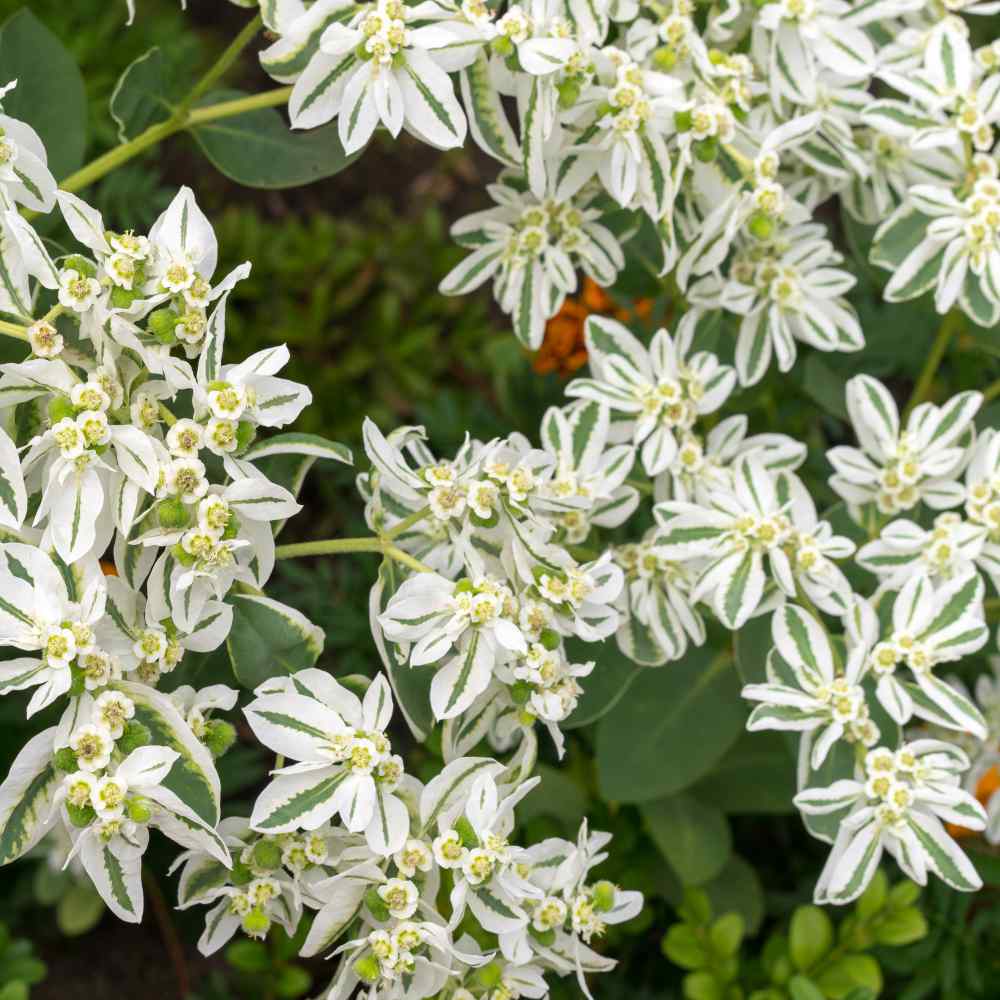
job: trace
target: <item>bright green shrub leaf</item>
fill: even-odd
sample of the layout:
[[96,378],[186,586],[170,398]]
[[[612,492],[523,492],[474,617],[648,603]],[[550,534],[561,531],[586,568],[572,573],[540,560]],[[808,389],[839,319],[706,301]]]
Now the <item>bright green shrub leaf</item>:
[[252,690],[271,677],[291,674],[314,665],[322,651],[325,638],[323,630],[314,625],[298,611],[277,601],[262,596],[241,594],[235,596],[233,626],[226,643],[234,674],[243,686]]
[[47,150],[49,168],[58,181],[82,165],[86,140],[87,105],[83,78],[75,61],[59,39],[25,6],[11,15],[0,27],[0,63],[4,83],[16,79],[18,86],[4,97],[5,114],[24,121],[37,131]]
[[877,994],[882,990],[882,975],[877,961],[868,954],[852,954],[840,959],[817,976],[817,983],[825,995],[835,1000],[844,1000],[851,992],[860,987],[872,990]]
[[160,47],[154,47],[132,62],[120,76],[110,100],[109,111],[117,126],[119,141],[124,143],[133,138],[150,126],[166,120],[172,112],[165,98],[167,90],[167,67]]
[[662,949],[665,955],[675,964],[682,968],[694,970],[702,968],[708,964],[709,956],[701,940],[689,924],[678,923],[670,927],[664,937],[662,944]]
[[816,906],[799,906],[793,914],[789,929],[789,950],[792,961],[796,968],[803,971],[809,970],[832,948],[834,940],[834,929],[831,920],[823,910]]
[[809,979],[801,975],[796,975],[788,982],[788,989],[791,1000],[824,1000],[824,995],[816,985]]
[[746,721],[746,710],[740,698],[741,682],[729,656],[701,646],[665,668],[642,670],[633,682],[628,698],[618,703],[599,723],[596,745],[597,772],[602,793],[610,801],[643,802],[671,795],[688,787],[708,772],[737,739]]
[[886,915],[876,926],[874,931],[877,942],[884,945],[900,946],[908,944],[921,939],[928,934],[928,925],[923,913],[917,907],[909,907]]
[[60,933],[68,937],[78,936],[86,933],[98,923],[105,911],[105,905],[97,891],[87,882],[73,884],[61,897],[56,908],[56,920]]
[[713,949],[720,954],[729,957],[735,955],[738,951],[745,932],[745,922],[743,916],[735,912],[726,914],[717,919],[712,925],[709,932],[709,936]]
[[643,804],[640,809],[647,831],[684,885],[699,885],[710,880],[720,872],[728,859],[732,848],[732,841],[728,823],[720,808],[700,802],[691,795],[682,794]]
[[[296,187],[335,175],[353,160],[345,156],[338,135],[337,122],[306,132],[292,131],[280,111],[273,108],[263,108],[194,126],[191,132],[202,151],[218,170],[233,181],[251,187],[273,189]],[[212,92],[200,102],[202,106],[238,99],[247,95],[239,91],[228,90]]]
[[714,975],[708,972],[697,972],[685,977],[683,985],[683,994],[686,1000],[722,1000],[724,993],[724,987],[719,984]]

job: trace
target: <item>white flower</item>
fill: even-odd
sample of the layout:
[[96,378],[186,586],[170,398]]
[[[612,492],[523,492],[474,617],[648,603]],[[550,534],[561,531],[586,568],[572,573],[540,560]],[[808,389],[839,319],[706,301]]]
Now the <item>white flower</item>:
[[961,392],[942,406],[926,403],[914,408],[902,430],[895,401],[884,386],[868,375],[854,376],[847,386],[847,404],[854,430],[861,448],[837,446],[826,454],[836,472],[829,482],[834,490],[850,504],[858,506],[874,502],[881,513],[892,514],[911,509],[921,501],[936,509],[958,506],[964,499],[964,491],[956,480],[965,462],[973,419],[983,399],[979,392]]
[[698,416],[713,412],[725,402],[735,383],[735,373],[731,368],[719,364],[715,356],[701,351],[688,358],[694,331],[693,323],[685,322],[678,332],[677,342],[664,330],[655,333],[648,352],[625,327],[615,321],[591,316],[586,322],[586,340],[593,379],[576,379],[567,389],[567,394],[594,400],[628,416],[631,422],[633,443],[641,448],[642,465],[649,476],[656,476],[673,462],[677,452],[677,435],[692,428]]

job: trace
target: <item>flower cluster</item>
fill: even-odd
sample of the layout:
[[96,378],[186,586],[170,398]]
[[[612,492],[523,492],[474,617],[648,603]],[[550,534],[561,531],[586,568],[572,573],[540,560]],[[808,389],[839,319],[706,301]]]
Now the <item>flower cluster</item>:
[[[579,977],[615,966],[594,948],[606,926],[637,915],[643,898],[589,875],[609,837],[583,830],[579,841],[516,847],[514,805],[536,786],[534,722],[541,719],[560,743],[559,724],[574,710],[591,663],[571,663],[564,637],[595,641],[615,632],[622,574],[609,555],[580,561],[569,550],[597,525],[620,525],[638,504],[638,491],[624,482],[634,462],[631,444],[608,445],[611,413],[599,403],[581,402],[546,414],[543,449],[519,437],[466,445],[453,461],[435,460],[415,427],[384,437],[370,421],[363,430],[373,469],[359,480],[378,548],[413,575],[373,592],[373,634],[390,667],[407,650],[414,665],[442,661],[429,697],[436,716],[448,720],[444,769],[425,785],[409,774],[389,735],[395,700],[387,675],[338,680],[315,666],[288,673],[259,643],[270,634],[317,661],[325,636],[302,615],[263,594],[276,562],[275,534],[298,509],[300,477],[282,481],[274,456],[352,461],[347,448],[313,434],[269,433],[292,422],[311,400],[308,388],[279,376],[290,355],[281,344],[233,364],[224,359],[227,300],[249,265],[218,278],[216,236],[189,189],[182,189],[147,233],[109,231],[98,212],[74,194],[57,190],[36,134],[11,118],[0,137],[10,170],[1,174],[5,314],[18,318],[30,355],[0,367],[0,642],[16,654],[0,663],[0,695],[25,694],[27,716],[52,708],[56,722],[28,741],[0,787],[0,862],[13,861],[49,834],[67,843],[63,861],[85,871],[110,910],[128,922],[143,918],[142,860],[154,827],[181,847],[179,905],[210,905],[200,948],[210,954],[237,932],[261,938],[275,922],[293,936],[306,909],[316,912],[302,953],[344,953],[327,996],[344,998],[362,983],[371,996],[429,998],[472,975],[511,996],[524,988],[542,996],[547,975]],[[201,688],[175,682],[188,653],[209,653],[225,644],[241,684],[255,688],[242,713],[255,739],[279,758],[249,817],[221,817],[221,785],[215,762],[234,742],[239,691],[220,683]],[[358,87],[375,65],[398,69],[404,93],[425,93],[421,53],[436,29],[404,26],[410,8],[389,2],[342,28],[368,39]],[[16,207],[59,211],[78,248],[56,258]],[[456,932],[464,920],[499,939],[492,951]],[[468,755],[487,729],[502,761]],[[242,664],[266,680],[249,686]]]

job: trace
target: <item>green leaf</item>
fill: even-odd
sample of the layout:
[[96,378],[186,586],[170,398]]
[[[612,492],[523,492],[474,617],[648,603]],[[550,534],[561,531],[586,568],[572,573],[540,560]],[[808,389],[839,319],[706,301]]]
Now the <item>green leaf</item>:
[[708,964],[709,956],[701,940],[692,927],[684,923],[680,923],[671,926],[664,937],[662,944],[662,950],[669,959],[681,968],[694,970],[704,967]]
[[771,614],[757,616],[749,620],[734,635],[734,652],[736,667],[744,684],[761,684],[767,682],[766,665],[768,654],[774,646],[771,629]]
[[251,973],[258,973],[267,972],[270,967],[270,958],[266,947],[262,942],[245,939],[241,939],[232,943],[226,948],[225,957],[232,966],[242,972]]
[[84,81],[75,61],[63,44],[26,6],[11,15],[0,28],[0,62],[4,83],[16,79],[18,86],[3,99],[5,114],[24,121],[37,131],[47,150],[49,168],[57,180],[66,177],[82,165],[85,148],[87,109]]
[[167,89],[167,67],[160,47],[153,47],[130,64],[121,75],[112,94],[109,107],[110,113],[117,125],[119,141],[125,143],[149,127],[170,118],[171,111],[165,96]]
[[166,746],[180,754],[163,782],[163,786],[175,794],[213,829],[218,824],[220,803],[220,783],[211,755],[205,746],[197,739],[168,696],[139,683],[119,680],[111,686],[127,694],[135,706],[135,720],[147,726],[151,734],[153,744]]
[[884,918],[875,925],[874,932],[876,940],[879,944],[895,946],[902,946],[921,939],[927,935],[928,927],[926,919],[921,911],[915,907],[907,908],[886,914]]
[[746,927],[744,918],[738,913],[732,912],[719,917],[711,926],[709,932],[709,937],[715,951],[727,957],[735,955],[738,951],[744,935]]
[[13,762],[10,772],[0,787],[0,865],[13,861],[34,846],[47,828],[55,793],[62,783],[62,777],[54,768],[52,758],[53,729],[46,729],[29,740]]
[[60,933],[68,937],[78,936],[87,933],[98,923],[105,911],[105,904],[97,892],[89,882],[81,882],[72,885],[60,899],[56,908],[56,920]]
[[538,764],[533,772],[543,780],[518,804],[517,815],[519,823],[525,823],[538,816],[553,816],[563,822],[568,829],[575,831],[586,814],[588,802],[585,791],[564,769]]
[[743,733],[734,745],[706,776],[693,786],[692,791],[701,801],[715,804],[729,815],[789,814],[796,811],[791,801],[796,792],[795,779],[795,764],[785,739],[775,732]]
[[763,888],[754,867],[737,854],[732,854],[721,872],[711,881],[701,887],[708,895],[714,913],[739,913],[744,920],[748,934],[755,934],[764,918],[764,895]]
[[323,630],[313,624],[298,611],[279,602],[262,596],[241,594],[235,595],[233,625],[226,644],[234,674],[243,686],[252,690],[270,678],[291,674],[314,665],[322,651],[325,638]]
[[832,948],[834,940],[834,930],[832,922],[825,912],[817,906],[808,905],[798,907],[793,914],[789,929],[789,950],[791,959],[796,968],[802,971],[810,970]]
[[621,701],[601,720],[597,730],[596,757],[599,783],[604,797],[615,802],[642,802],[664,797],[685,789],[707,773],[739,737],[746,720],[746,710],[740,698],[741,683],[728,653],[718,654],[710,648],[700,646],[665,668],[644,670],[635,678],[628,698]]
[[[301,186],[334,175],[346,167],[354,158],[345,156],[339,139],[337,122],[306,132],[293,132],[280,112],[273,108],[262,108],[195,126],[191,132],[202,151],[218,170],[237,183],[256,188],[277,189]],[[214,91],[201,100],[199,107],[247,97],[242,91]]]
[[640,809],[647,831],[684,885],[699,885],[717,876],[731,855],[732,842],[728,823],[720,808],[700,802],[691,795],[682,793],[668,798],[643,804]]
[[824,1000],[824,995],[820,990],[812,981],[801,975],[795,975],[789,981],[788,986],[789,994],[792,1000]]
[[578,663],[594,661],[595,669],[585,680],[583,693],[574,711],[562,726],[563,730],[578,728],[597,721],[611,711],[628,692],[633,682],[643,669],[621,652],[613,637],[598,643],[586,643],[571,637],[565,644],[566,652],[570,662]]
[[844,1000],[853,991],[860,987],[872,990],[877,994],[881,991],[883,982],[881,972],[877,961],[868,954],[853,954],[840,959],[816,977],[817,984],[825,995],[835,1000]]

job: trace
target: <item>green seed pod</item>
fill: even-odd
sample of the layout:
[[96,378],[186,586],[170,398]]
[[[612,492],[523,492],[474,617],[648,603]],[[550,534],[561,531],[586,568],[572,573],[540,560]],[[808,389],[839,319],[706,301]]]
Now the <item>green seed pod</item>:
[[493,51],[502,57],[506,57],[510,55],[514,52],[514,45],[508,36],[500,35],[493,39],[490,46]]
[[616,893],[616,886],[608,880],[602,880],[594,885],[592,891],[592,897],[594,908],[601,912],[607,912],[613,907]]
[[184,550],[179,543],[171,546],[171,554],[177,562],[186,567],[192,567],[196,561],[195,557]]
[[381,973],[379,962],[373,953],[369,952],[356,960],[353,966],[354,971],[360,980],[365,983],[371,985],[379,980]]
[[491,989],[498,987],[502,980],[502,970],[500,965],[497,961],[493,961],[478,969],[475,976],[481,986]]
[[172,344],[176,342],[175,328],[179,321],[179,315],[169,307],[165,307],[152,312],[147,319],[147,329],[158,341],[164,344]]
[[206,724],[203,741],[215,758],[223,756],[232,746],[236,739],[236,730],[234,726],[225,720],[213,719]]
[[654,51],[653,56],[653,62],[657,69],[668,71],[674,68],[677,62],[677,55],[675,50],[671,47],[667,46],[663,46]]
[[90,825],[96,818],[96,811],[89,805],[80,807],[67,803],[66,805],[67,813],[73,825],[79,828],[84,828]]
[[546,650],[551,651],[556,650],[559,646],[561,639],[558,633],[551,629],[543,629],[540,635],[539,641]]
[[54,763],[56,768],[62,772],[71,773],[75,772],[78,768],[77,755],[69,746],[58,749],[54,756]]
[[469,578],[463,578],[455,585],[455,594],[471,592],[474,590],[474,584]]
[[187,527],[191,520],[189,511],[183,502],[178,497],[164,499],[157,507],[157,516],[160,526],[168,530],[177,530]]
[[556,935],[553,929],[542,931],[537,930],[533,925],[529,924],[528,928],[530,935],[544,947],[550,947],[555,941]]
[[559,104],[560,108],[567,110],[573,107],[579,98],[581,91],[581,86],[579,81],[573,78],[569,78],[564,80],[557,85],[557,89],[559,96]]
[[142,722],[133,719],[126,722],[123,733],[117,742],[117,747],[125,756],[140,747],[149,745],[152,741],[152,735],[148,727]]
[[280,846],[272,840],[262,839],[254,846],[252,854],[254,865],[260,868],[271,870],[281,866],[282,851]]
[[152,809],[147,799],[137,797],[128,801],[126,807],[127,814],[132,821],[139,823],[143,823],[148,822],[152,815]]
[[240,521],[236,514],[231,511],[227,522],[222,534],[223,540],[231,540],[236,538],[239,533],[241,525]]
[[253,871],[244,863],[238,860],[234,862],[230,875],[230,880],[234,886],[239,887],[246,885],[253,880],[254,876]]
[[510,692],[513,702],[518,705],[526,705],[530,700],[534,689],[527,681],[519,680],[510,688]]
[[775,226],[773,220],[763,213],[757,212],[750,219],[747,224],[748,231],[757,239],[763,241],[769,239],[773,234]]
[[695,157],[700,161],[705,163],[712,162],[718,157],[718,143],[715,137],[709,137],[694,144],[693,149]]
[[674,123],[678,132],[684,132],[689,131],[692,125],[693,117],[691,111],[677,111],[674,115]]
[[258,906],[243,916],[241,924],[245,933],[253,937],[264,937],[268,932],[271,925],[271,920]]

